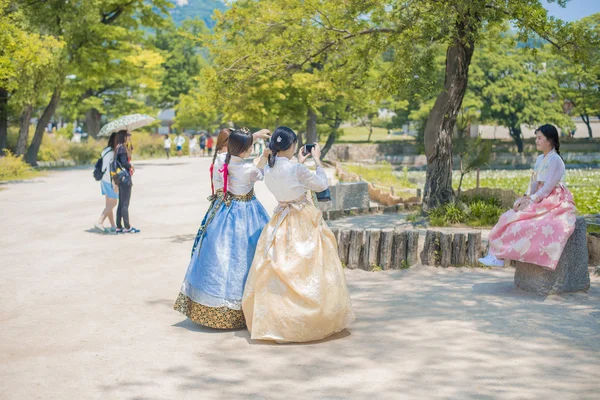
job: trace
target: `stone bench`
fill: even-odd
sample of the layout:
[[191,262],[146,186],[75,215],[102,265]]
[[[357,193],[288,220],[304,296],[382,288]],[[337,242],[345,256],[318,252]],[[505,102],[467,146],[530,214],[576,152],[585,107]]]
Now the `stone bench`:
[[549,271],[537,265],[516,261],[516,269],[514,281],[517,286],[522,289],[543,296],[560,293],[568,292],[587,291],[590,286],[590,278],[588,268],[588,253],[586,233],[586,223],[583,217],[577,217],[575,229],[568,241],[555,271]]

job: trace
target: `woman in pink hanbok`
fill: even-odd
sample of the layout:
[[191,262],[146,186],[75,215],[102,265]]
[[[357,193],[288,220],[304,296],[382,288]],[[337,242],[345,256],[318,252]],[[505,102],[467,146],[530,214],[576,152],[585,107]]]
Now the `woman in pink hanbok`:
[[568,239],[574,231],[576,219],[576,210],[572,195],[564,184],[565,165],[560,154],[560,147],[558,131],[554,126],[548,124],[540,127],[536,132],[536,148],[544,153],[537,158],[526,194],[515,201],[513,209],[503,214],[489,235],[489,252],[487,256],[478,260],[486,266],[504,266],[504,259],[515,260],[535,264],[550,270],[555,270]]

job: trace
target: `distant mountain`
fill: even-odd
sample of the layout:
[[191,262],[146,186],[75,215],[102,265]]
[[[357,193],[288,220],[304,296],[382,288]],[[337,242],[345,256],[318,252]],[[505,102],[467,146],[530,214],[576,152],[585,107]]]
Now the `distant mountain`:
[[215,22],[212,18],[213,13],[216,9],[222,11],[228,8],[222,0],[172,0],[176,7],[171,10],[171,15],[174,21],[179,26],[184,20],[197,18],[203,20],[208,28],[211,29],[215,26]]

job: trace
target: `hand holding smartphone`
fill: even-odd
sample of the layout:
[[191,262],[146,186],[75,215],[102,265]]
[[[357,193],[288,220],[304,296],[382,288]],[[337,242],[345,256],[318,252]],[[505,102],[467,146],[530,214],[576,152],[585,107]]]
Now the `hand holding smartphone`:
[[315,144],[307,144],[303,146],[302,151],[304,155],[309,155],[311,154],[313,149],[315,146]]

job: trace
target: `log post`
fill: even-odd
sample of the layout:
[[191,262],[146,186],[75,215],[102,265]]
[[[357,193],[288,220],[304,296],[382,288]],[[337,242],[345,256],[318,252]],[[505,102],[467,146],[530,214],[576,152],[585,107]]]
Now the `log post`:
[[393,235],[392,258],[391,269],[402,269],[408,267],[407,254],[407,245],[408,237],[406,231],[395,231]]
[[440,232],[438,231],[427,230],[424,247],[421,253],[421,261],[423,265],[438,265],[440,261],[439,259],[440,245]]
[[451,263],[455,266],[465,266],[467,247],[467,236],[463,233],[456,233],[454,236],[452,252],[452,259]]
[[381,235],[379,255],[379,265],[385,270],[391,269],[392,264],[392,251],[394,235],[394,229],[385,229],[381,231]]
[[440,233],[439,242],[439,246],[440,248],[438,257],[439,263],[442,267],[446,268],[450,266],[452,261],[453,246],[452,239],[453,236],[450,232],[449,234],[445,233]]
[[340,230],[340,239],[338,245],[338,253],[340,260],[343,264],[347,266],[348,264],[349,245],[350,241],[350,230]]
[[412,266],[418,263],[419,259],[419,255],[418,251],[419,245],[419,232],[415,230],[407,231],[407,240],[406,259],[408,266]]
[[478,265],[478,260],[481,254],[481,232],[468,233],[467,252],[467,265],[474,266]]
[[378,265],[379,261],[378,259],[381,233],[381,230],[375,229],[370,229],[366,232],[368,232],[368,255],[367,259],[368,261],[367,270],[373,270],[374,267]]
[[361,255],[365,250],[366,245],[365,238],[365,231],[361,229],[352,230],[350,234],[349,248],[348,259],[348,268],[353,269],[361,267]]

